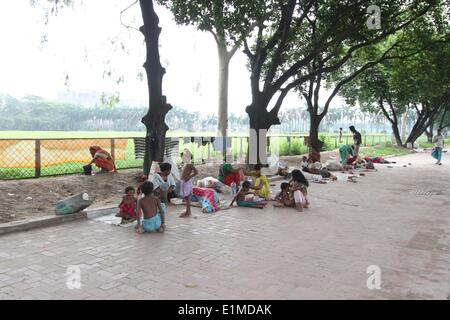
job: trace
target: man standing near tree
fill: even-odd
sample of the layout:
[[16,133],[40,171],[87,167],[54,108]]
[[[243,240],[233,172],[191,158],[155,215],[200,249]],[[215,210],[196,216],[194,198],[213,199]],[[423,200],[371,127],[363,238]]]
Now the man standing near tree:
[[359,149],[362,142],[362,137],[360,132],[356,130],[354,126],[350,126],[349,128],[350,130],[353,134],[353,139],[355,148],[354,149],[354,156],[356,156],[357,157],[359,153]]

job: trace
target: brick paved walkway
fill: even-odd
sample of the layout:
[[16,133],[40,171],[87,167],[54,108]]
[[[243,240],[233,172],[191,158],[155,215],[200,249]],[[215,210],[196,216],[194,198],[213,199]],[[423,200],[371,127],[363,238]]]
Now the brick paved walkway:
[[[138,235],[130,228],[118,227],[93,221],[82,221],[0,237],[0,299],[226,299],[299,299],[320,298],[389,299],[394,298],[445,299],[450,293],[450,230],[448,166],[437,167],[430,164],[429,155],[418,154],[402,158],[402,162],[414,162],[412,167],[381,168],[379,172],[360,178],[359,183],[336,182],[326,185],[315,184],[310,187],[311,209],[306,213],[297,213],[291,209],[231,209],[211,216],[195,211],[195,219],[181,219],[177,217],[180,207],[169,213],[167,233]],[[365,271],[370,264],[381,268],[381,290],[369,290],[365,284],[369,276]],[[66,272],[68,265],[77,265],[81,271],[81,289],[68,289]]]

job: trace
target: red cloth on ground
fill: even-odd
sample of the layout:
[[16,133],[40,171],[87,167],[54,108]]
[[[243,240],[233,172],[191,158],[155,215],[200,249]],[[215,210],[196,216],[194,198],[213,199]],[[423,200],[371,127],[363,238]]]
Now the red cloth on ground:
[[193,195],[198,197],[205,198],[210,204],[214,209],[216,211],[220,210],[219,209],[219,207],[217,205],[216,200],[214,196],[214,192],[215,192],[213,189],[207,188],[193,187],[192,189],[192,193]]
[[366,156],[364,159],[366,162],[379,163],[380,163],[384,160],[383,158],[378,156],[378,157],[371,158]]
[[234,182],[235,182],[237,187],[238,186],[240,185],[240,173],[238,172],[234,173],[231,173],[224,177],[223,183],[229,186]]

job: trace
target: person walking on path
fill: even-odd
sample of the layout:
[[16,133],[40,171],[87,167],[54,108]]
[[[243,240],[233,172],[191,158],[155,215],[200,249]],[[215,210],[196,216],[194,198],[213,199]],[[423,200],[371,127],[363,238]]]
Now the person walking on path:
[[442,152],[444,145],[444,137],[441,132],[441,129],[438,129],[437,134],[434,138],[433,141],[435,144],[435,146],[432,153],[432,157],[436,159],[438,159],[437,160],[436,164],[441,165],[442,156]]

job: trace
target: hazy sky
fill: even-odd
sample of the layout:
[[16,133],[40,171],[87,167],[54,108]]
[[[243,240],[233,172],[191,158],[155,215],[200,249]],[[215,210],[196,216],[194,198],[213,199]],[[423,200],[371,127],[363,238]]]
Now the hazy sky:
[[[78,91],[119,92],[122,99],[141,101],[145,104],[147,100],[147,92],[146,83],[138,80],[138,71],[144,72],[142,65],[145,59],[145,50],[141,33],[135,30],[128,30],[120,24],[119,12],[133,2],[121,0],[75,0],[78,4],[74,9],[67,8],[54,17],[50,17],[49,25],[45,26],[43,9],[30,7],[29,0],[1,0],[0,5],[0,93],[7,93],[19,97],[29,93],[51,99],[56,99],[58,92],[63,90]],[[168,102],[186,108],[207,113],[215,113],[217,104],[217,87],[218,67],[216,46],[211,34],[196,31],[193,27],[177,26],[167,10],[157,7],[162,32],[160,38],[160,51],[162,64],[167,67],[163,91],[168,98]],[[251,102],[249,76],[246,66],[246,57],[240,49],[231,60],[229,88],[229,110],[243,115],[245,106]],[[123,15],[123,22],[138,28],[142,20],[138,3]],[[304,105],[295,93],[286,98],[283,108]],[[109,69],[111,65],[112,77],[103,78],[104,71]],[[122,75],[125,81],[119,85],[113,81]],[[49,41],[41,46],[41,39],[46,34]],[[64,86],[66,73],[69,77],[68,86]],[[125,45],[126,53],[120,49],[121,41]],[[117,41],[115,47],[111,44],[113,40]]]

